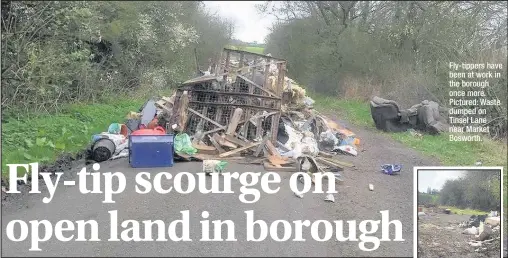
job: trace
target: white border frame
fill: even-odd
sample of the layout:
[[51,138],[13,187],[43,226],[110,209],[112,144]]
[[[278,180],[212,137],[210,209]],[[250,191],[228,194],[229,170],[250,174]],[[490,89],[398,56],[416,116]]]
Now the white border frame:
[[414,202],[413,211],[413,257],[417,257],[418,245],[418,240],[417,236],[418,234],[417,213],[418,205],[417,201],[418,185],[417,186],[418,178],[418,170],[501,170],[501,212],[500,216],[501,220],[500,228],[501,232],[501,244],[500,257],[503,257],[504,247],[504,199],[503,201],[504,195],[503,189],[504,187],[504,174],[503,167],[501,166],[481,167],[483,166],[436,166],[414,166],[413,169],[413,183],[414,187],[413,196],[413,204]]

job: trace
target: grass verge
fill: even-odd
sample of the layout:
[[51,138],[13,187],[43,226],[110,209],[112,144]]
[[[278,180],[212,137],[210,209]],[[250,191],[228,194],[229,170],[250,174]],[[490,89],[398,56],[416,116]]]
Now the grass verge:
[[[423,135],[423,137],[415,137],[406,132],[400,133],[386,133],[379,131],[376,132],[389,136],[405,145],[418,151],[427,156],[437,158],[444,166],[474,166],[476,161],[481,160],[484,166],[504,166],[504,185],[503,189],[504,195],[503,207],[508,207],[508,190],[506,185],[508,181],[507,170],[507,147],[506,142],[495,141],[487,139],[481,142],[457,142],[449,141],[449,133],[443,133],[437,136],[427,135]],[[307,93],[316,101],[315,105],[317,109],[324,112],[335,113],[339,112],[344,120],[346,120],[356,125],[376,130],[370,112],[369,104],[355,100],[341,100],[334,97],[330,97],[312,93]]]
[[253,53],[260,54],[264,54],[264,49],[263,47],[249,46],[227,46],[228,48],[233,49],[250,52]]
[[487,212],[478,210],[468,209],[460,209],[456,207],[448,206],[440,206],[440,208],[446,209],[450,209],[453,214],[464,215],[483,215],[487,213],[489,212]]
[[125,119],[126,114],[130,111],[137,111],[147,99],[123,98],[107,101],[102,104],[75,104],[67,106],[58,114],[31,115],[27,118],[22,120],[12,119],[7,119],[7,123],[2,123],[2,178],[8,178],[8,173],[7,164],[24,164],[32,162],[47,163],[54,162],[59,155],[63,153],[69,153],[74,154],[81,150],[90,143],[92,135],[101,132],[107,131],[109,124],[117,122],[122,123]]
[[[487,140],[480,142],[455,142],[449,141],[448,133],[443,133],[437,136],[427,135],[423,135],[423,137],[415,137],[406,132],[400,133],[386,133],[379,131],[378,132],[389,136],[400,142],[429,156],[439,159],[443,165],[452,166],[474,166],[476,161],[481,160],[484,166],[504,166],[506,171],[506,163],[507,148],[505,143],[499,141]],[[369,104],[354,100],[340,100],[336,98],[312,94],[317,109],[327,112],[340,112],[343,119],[347,120],[356,125],[368,128],[376,129],[371,116]]]

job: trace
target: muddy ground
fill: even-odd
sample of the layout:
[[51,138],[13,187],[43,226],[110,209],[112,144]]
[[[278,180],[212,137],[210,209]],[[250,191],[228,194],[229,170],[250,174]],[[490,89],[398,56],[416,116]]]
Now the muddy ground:
[[[481,245],[486,248],[488,250],[474,251],[480,247],[473,247],[468,244],[469,240],[474,240],[475,236],[463,234],[464,228],[460,228],[458,224],[469,219],[470,215],[464,215],[435,213],[429,212],[426,216],[418,218],[418,257],[500,257],[500,241],[496,240],[489,244]],[[500,231],[496,231],[494,239],[500,236]]]

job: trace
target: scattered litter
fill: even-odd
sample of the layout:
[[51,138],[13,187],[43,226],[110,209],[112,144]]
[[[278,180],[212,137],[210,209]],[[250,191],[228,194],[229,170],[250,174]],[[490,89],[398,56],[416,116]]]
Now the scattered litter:
[[108,160],[117,153],[124,149],[127,145],[127,139],[124,135],[105,133],[100,133],[102,134],[92,135],[91,155],[91,159],[98,162],[102,162]]
[[403,165],[393,164],[386,164],[381,166],[382,172],[389,175],[399,174],[401,172],[402,166]]
[[477,235],[478,233],[478,228],[477,228],[473,226],[473,227],[465,229],[463,232],[463,234],[473,235]]
[[426,214],[425,212],[418,212],[418,217],[423,216],[427,215]]
[[[493,217],[489,217],[485,219],[485,224],[487,224],[495,227],[496,226],[500,225],[500,221],[501,221],[500,217],[495,216],[497,217],[491,216]],[[495,214],[497,215],[497,211]]]
[[369,184],[369,190],[372,191],[374,190],[374,188],[373,184]]
[[198,152],[199,151],[195,148],[193,146],[189,136],[185,133],[175,135],[174,144],[175,152],[180,153],[189,154],[187,155],[192,155]]
[[108,128],[108,133],[113,134],[119,134],[120,132],[120,124],[116,123],[112,123]]
[[487,240],[491,236],[493,232],[491,226],[489,225],[487,225],[482,222],[481,223],[478,231],[479,235],[478,235],[476,240],[481,241]]
[[156,111],[155,101],[150,99],[144,104],[140,111],[141,113],[141,124],[147,127],[149,123],[153,120],[156,115],[157,109]]
[[335,151],[340,152],[352,155],[353,156],[357,156],[357,151],[353,146],[347,145],[340,145],[342,146],[338,146],[331,151],[337,152]]
[[341,174],[337,172],[335,172],[334,175],[335,179],[340,183],[344,181]]
[[298,179],[300,182],[304,184],[305,182],[304,177],[303,176],[299,176]]
[[[482,243],[480,242],[469,242],[469,244],[473,247],[478,247],[482,246]],[[478,252],[479,249],[476,249],[478,250],[474,250]]]
[[334,204],[335,200],[333,194],[328,194],[324,200],[328,202],[333,202]]
[[111,157],[111,160],[120,159],[118,158],[128,157],[129,155],[129,151],[128,149],[124,149],[117,154]]
[[295,192],[294,191],[295,196],[300,197],[298,198],[302,198],[305,196],[302,194],[298,194]]
[[417,137],[422,137],[423,135],[415,130],[411,128],[409,129],[408,130],[408,131],[412,136]]
[[224,169],[227,164],[229,164],[225,161],[217,160],[203,160],[203,172],[205,172],[205,174],[209,175],[212,173],[221,173]]

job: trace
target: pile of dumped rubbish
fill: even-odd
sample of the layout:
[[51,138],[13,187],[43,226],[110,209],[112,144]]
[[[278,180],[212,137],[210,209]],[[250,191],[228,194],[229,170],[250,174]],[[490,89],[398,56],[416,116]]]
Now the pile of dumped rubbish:
[[[339,171],[347,167],[355,167],[350,163],[341,161],[336,158],[337,154],[357,156],[360,139],[343,125],[321,114],[313,109],[314,100],[307,96],[305,89],[285,75],[286,60],[236,50],[224,49],[221,60],[212,66],[203,75],[185,82],[169,97],[148,100],[137,112],[130,112],[123,123],[112,123],[107,131],[93,136],[89,151],[89,159],[99,162],[122,157],[129,157],[129,138],[133,135],[174,135],[174,160],[220,161],[231,160],[253,164],[261,164],[269,171],[285,171],[289,172],[304,171],[311,173],[334,173],[336,179],[342,181]],[[387,174],[394,174],[400,171],[400,167],[386,166],[381,169]]]
[[469,220],[461,223],[458,227],[465,228],[462,233],[465,234],[474,236],[474,239],[470,240],[469,243],[472,247],[480,247],[474,251],[478,251],[477,252],[488,248],[484,247],[488,245],[492,242],[500,239],[500,237],[494,237],[500,234],[500,223],[501,219],[497,211],[491,211],[490,214],[480,215],[472,215]]
[[402,109],[397,102],[374,96],[370,102],[371,115],[378,130],[382,130],[388,132],[401,132],[408,131],[415,136],[419,134],[414,129],[432,134],[437,134],[448,131],[448,126],[444,117],[440,113],[440,108],[439,104],[433,101],[425,100],[418,104],[414,105],[408,109]]

